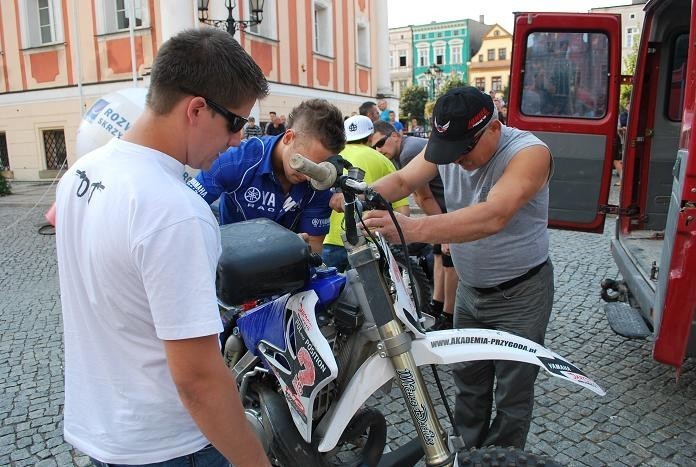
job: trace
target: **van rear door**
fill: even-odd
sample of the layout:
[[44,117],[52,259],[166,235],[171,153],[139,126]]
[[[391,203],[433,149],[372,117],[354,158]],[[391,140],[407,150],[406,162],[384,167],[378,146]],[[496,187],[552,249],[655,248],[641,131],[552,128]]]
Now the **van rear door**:
[[605,213],[613,209],[607,204],[610,189],[613,161],[617,145],[617,130],[618,108],[621,74],[620,15],[607,14],[540,13],[516,13],[514,33],[508,113],[508,125],[531,131],[548,145],[554,158],[554,173],[550,185],[549,225],[558,228],[596,232],[603,232]]

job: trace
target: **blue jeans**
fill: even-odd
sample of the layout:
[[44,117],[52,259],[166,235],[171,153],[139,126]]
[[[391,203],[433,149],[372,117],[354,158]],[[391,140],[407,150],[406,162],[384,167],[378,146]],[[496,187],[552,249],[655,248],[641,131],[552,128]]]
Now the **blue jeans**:
[[340,272],[344,272],[349,266],[345,247],[336,245],[324,244],[322,252],[322,258],[327,267],[335,267]]
[[230,463],[226,459],[214,446],[208,445],[202,449],[191,454],[160,462],[146,464],[132,465],[105,463],[92,458],[91,459],[93,463],[96,467],[230,467]]

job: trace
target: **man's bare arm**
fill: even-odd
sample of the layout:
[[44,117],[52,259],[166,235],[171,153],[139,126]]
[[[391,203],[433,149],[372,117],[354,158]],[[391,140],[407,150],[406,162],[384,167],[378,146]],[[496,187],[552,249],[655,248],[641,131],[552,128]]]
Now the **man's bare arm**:
[[416,157],[403,168],[397,171],[379,179],[371,186],[389,201],[395,201],[406,197],[431,180],[437,175],[437,166],[425,160],[424,157],[425,148]]
[[[527,203],[548,181],[552,159],[547,149],[542,146],[533,146],[523,150],[509,163],[502,176],[491,189],[486,201],[448,213],[420,218],[397,217],[407,242],[453,243],[465,242],[487,237],[500,231],[523,205]],[[372,211],[367,213],[365,222],[368,227],[378,228],[392,242],[398,241],[395,228],[385,211]]]
[[198,338],[164,341],[169,369],[183,403],[204,435],[231,463],[239,467],[271,466],[258,439],[246,420],[235,382],[224,363],[219,348],[217,335],[212,335]]

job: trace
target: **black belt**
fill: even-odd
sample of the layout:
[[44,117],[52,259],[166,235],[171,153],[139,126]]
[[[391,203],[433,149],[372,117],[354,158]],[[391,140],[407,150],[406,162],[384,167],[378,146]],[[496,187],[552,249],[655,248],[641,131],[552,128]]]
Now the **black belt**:
[[530,269],[525,273],[517,277],[504,282],[495,286],[486,288],[482,288],[474,287],[477,292],[481,294],[489,294],[497,292],[508,289],[525,281],[536,275],[548,262],[548,259],[542,263]]

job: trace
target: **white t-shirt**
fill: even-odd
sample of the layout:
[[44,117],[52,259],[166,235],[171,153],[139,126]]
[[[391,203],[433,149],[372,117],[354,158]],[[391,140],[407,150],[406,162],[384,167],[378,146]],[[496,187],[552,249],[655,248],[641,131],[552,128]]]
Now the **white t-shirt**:
[[154,463],[194,452],[209,444],[181,402],[167,365],[163,341],[214,335],[222,330],[215,293],[215,272],[220,250],[220,234],[216,221],[205,201],[185,185],[183,179],[184,165],[164,153],[120,140],[113,141],[78,160],[61,179],[57,191],[57,248],[65,342],[65,387],[64,434],[67,441],[88,455],[107,463]]

